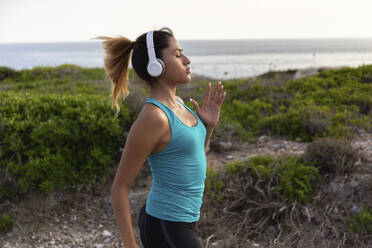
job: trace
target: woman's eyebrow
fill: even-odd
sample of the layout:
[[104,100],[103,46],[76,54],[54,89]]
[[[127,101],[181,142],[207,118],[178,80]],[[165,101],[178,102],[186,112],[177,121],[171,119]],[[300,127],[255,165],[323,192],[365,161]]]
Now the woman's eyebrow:
[[176,52],[174,51],[179,51],[183,52],[183,49],[179,48],[178,48],[173,51]]

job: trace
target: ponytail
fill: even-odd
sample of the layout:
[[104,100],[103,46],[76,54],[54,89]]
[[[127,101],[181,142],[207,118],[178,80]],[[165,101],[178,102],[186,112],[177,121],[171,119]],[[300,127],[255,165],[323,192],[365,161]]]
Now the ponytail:
[[[139,77],[147,82],[151,87],[156,81],[156,77],[152,77],[147,70],[147,65],[149,61],[146,38],[147,33],[143,33],[134,42],[123,36],[114,37],[100,36],[95,38],[98,39],[104,40],[102,45],[105,51],[106,55],[104,59],[104,66],[106,74],[113,83],[112,94],[112,106],[116,109],[116,118],[120,110],[118,103],[118,98],[121,94],[124,100],[129,94],[128,85],[129,63],[129,59],[131,58],[132,65],[134,70]],[[162,59],[162,51],[169,47],[169,42],[170,38],[174,38],[173,32],[170,28],[164,27],[159,30],[154,32],[154,37],[153,35],[156,57]]]
[[112,108],[116,107],[115,108],[117,117],[120,110],[118,99],[121,93],[123,100],[129,95],[128,84],[129,64],[129,60],[132,54],[133,42],[127,38],[122,36],[116,37],[118,38],[104,36],[100,36],[96,38],[104,40],[102,46],[105,51],[106,55],[104,59],[104,66],[106,74],[113,83],[112,92]]

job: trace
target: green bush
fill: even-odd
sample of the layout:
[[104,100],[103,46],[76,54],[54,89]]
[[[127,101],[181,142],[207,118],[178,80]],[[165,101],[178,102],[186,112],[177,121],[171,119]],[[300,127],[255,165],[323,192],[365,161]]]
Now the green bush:
[[222,200],[222,196],[221,193],[224,188],[224,184],[221,177],[221,173],[218,172],[214,170],[210,167],[207,167],[207,179],[205,184],[205,188],[209,193],[214,200],[218,202]]
[[372,209],[370,208],[362,208],[361,212],[351,218],[346,218],[345,221],[348,226],[348,228],[349,232],[359,234],[371,234],[372,232]]
[[289,202],[297,202],[300,204],[305,204],[309,202],[312,194],[318,182],[320,181],[320,177],[317,169],[313,166],[305,165],[301,157],[297,156],[283,156],[278,162],[276,170],[279,180],[279,184],[277,188]]
[[12,219],[8,215],[4,214],[2,214],[0,218],[0,233],[6,233],[11,231],[14,225],[14,223]]
[[[7,91],[35,93],[42,94],[74,94],[100,94],[109,97],[111,90],[111,84],[109,80],[106,76],[103,68],[85,68],[74,65],[66,64],[54,67],[35,67],[31,69],[25,69],[17,71],[6,67],[0,67],[0,92],[2,88]],[[137,79],[132,68],[129,69],[129,79]]]
[[[118,119],[114,119],[114,115],[110,105],[110,99],[97,95],[56,95],[20,94],[8,92],[0,94],[0,125],[1,129],[0,136],[0,167],[12,175],[12,181],[7,183],[13,189],[21,190],[23,192],[29,189],[36,188],[46,193],[58,187],[73,187],[77,185],[91,185],[100,180],[103,174],[117,162],[120,154],[119,148],[124,145],[126,133],[133,121],[133,113],[126,105],[122,105]],[[2,195],[12,195],[3,191]]]
[[0,81],[2,81],[8,78],[12,78],[16,77],[18,73],[16,72],[18,71],[16,71],[11,68],[3,66],[0,66]]
[[[213,172],[209,171],[206,182],[207,186],[207,194],[212,194],[215,200],[217,194],[219,200],[226,199],[224,200],[235,201],[232,199],[240,198],[244,206],[245,198],[247,203],[253,199],[259,201],[267,196],[276,194],[279,198],[289,202],[296,202],[300,204],[304,204],[308,203],[320,177],[316,168],[310,165],[305,164],[300,156],[285,156],[275,159],[267,155],[252,157],[245,161],[236,161],[228,163],[223,174]],[[236,195],[228,195],[225,190],[236,192]],[[227,194],[223,196],[224,192]]]
[[[236,139],[243,141],[254,141],[261,135],[279,135],[308,142],[320,137],[350,137],[359,129],[372,130],[372,84],[368,83],[372,72],[372,65],[355,68],[344,68],[332,70],[322,71],[315,75],[295,80],[290,80],[293,76],[294,70],[285,72],[271,72],[261,77],[230,80],[223,82],[224,88],[228,93],[222,108],[220,124],[216,127],[216,133],[221,134],[219,140],[228,139],[231,133]],[[69,94],[73,95],[84,94],[98,94],[109,98],[111,91],[111,84],[106,77],[103,68],[84,68],[73,65],[62,65],[55,67],[39,67],[16,71],[6,67],[0,68],[0,72],[7,76],[0,82],[0,90],[19,92],[33,92],[39,94]],[[208,82],[199,80],[186,87],[179,87],[178,94],[186,98],[193,97],[202,106],[205,92]],[[129,95],[128,103],[134,102],[133,106],[137,112],[142,104],[135,95]],[[142,85],[135,83],[132,88],[132,93],[141,92]],[[130,80],[137,82],[138,78],[131,68],[129,75]],[[230,132],[225,132],[226,128]]]
[[[372,130],[372,84],[366,83],[372,72],[372,65],[352,68],[323,71],[316,75],[286,82],[282,80],[285,76],[281,75],[280,83],[276,83],[275,77],[260,77],[256,80],[233,80],[224,82],[224,88],[228,93],[221,114],[221,122],[216,129],[216,133],[224,134],[225,129],[233,126],[233,133],[239,134],[239,139],[243,141],[253,141],[262,134],[286,136],[292,139],[297,139],[307,142],[323,137],[349,138],[356,133],[359,129]],[[206,86],[198,90],[198,94],[204,93]],[[227,140],[229,134],[225,134]]]
[[276,159],[267,155],[252,157],[245,161],[235,161],[228,163],[223,171],[216,172],[209,168],[206,180],[206,185],[205,198],[203,201],[203,207],[206,211],[208,215],[208,220],[204,219],[208,224],[210,219],[214,220],[212,224],[216,226],[214,233],[222,229],[237,237],[244,239],[251,239],[264,233],[267,228],[273,228],[277,230],[289,230],[296,227],[293,224],[293,215],[298,216],[303,208],[298,205],[308,204],[311,201],[313,193],[317,187],[320,177],[317,168],[303,162],[301,156],[283,156]]
[[320,138],[308,145],[303,156],[304,160],[309,163],[311,163],[318,168],[321,174],[333,174],[342,175],[351,173],[358,158],[358,153],[351,145],[350,141],[344,139],[329,137],[325,138]]

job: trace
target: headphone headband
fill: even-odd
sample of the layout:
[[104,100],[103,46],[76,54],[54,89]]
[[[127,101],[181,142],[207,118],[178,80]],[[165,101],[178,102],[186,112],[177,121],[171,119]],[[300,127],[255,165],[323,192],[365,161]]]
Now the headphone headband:
[[159,76],[163,74],[165,70],[165,66],[162,60],[158,58],[156,58],[155,48],[154,45],[153,36],[154,30],[150,30],[152,31],[148,31],[146,35],[146,41],[148,54],[149,60],[147,67],[147,70],[149,74],[153,77],[155,77]]
[[148,32],[146,36],[147,46],[148,54],[150,63],[156,60],[155,49],[153,40],[153,36],[154,30],[152,30]]

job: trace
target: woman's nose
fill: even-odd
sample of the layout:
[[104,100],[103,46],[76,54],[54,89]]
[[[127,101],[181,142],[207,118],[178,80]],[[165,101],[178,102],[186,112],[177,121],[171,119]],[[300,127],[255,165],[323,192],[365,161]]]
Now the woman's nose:
[[191,63],[190,59],[186,56],[184,57],[186,58],[185,61],[186,65],[190,64]]

